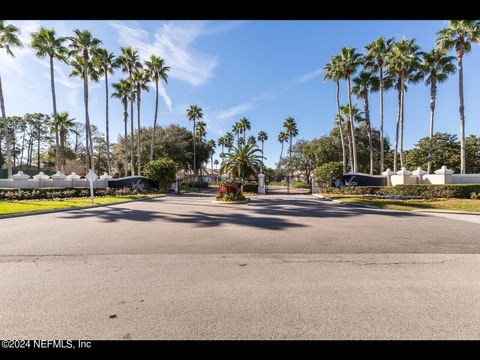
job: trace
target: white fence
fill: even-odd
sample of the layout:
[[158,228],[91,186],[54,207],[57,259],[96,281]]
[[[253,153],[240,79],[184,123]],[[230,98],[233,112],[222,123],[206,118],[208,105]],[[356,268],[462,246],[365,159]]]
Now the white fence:
[[[16,174],[14,174],[12,179],[0,179],[0,188],[14,188],[29,189],[36,188],[59,187],[67,188],[76,187],[89,187],[89,181],[85,178],[81,178],[78,174],[72,173],[69,175],[65,175],[60,172],[58,172],[50,177],[42,172],[30,178],[30,176],[20,171]],[[113,177],[105,173],[103,175],[96,179],[93,183],[94,188],[106,188],[108,185],[108,180]]]
[[409,171],[404,168],[396,173],[396,174],[389,169],[381,174],[387,177],[388,184],[393,186],[403,184],[480,184],[480,174],[455,174],[452,170],[448,169],[443,165],[442,168],[434,172],[434,174],[428,174],[420,168],[412,172]]

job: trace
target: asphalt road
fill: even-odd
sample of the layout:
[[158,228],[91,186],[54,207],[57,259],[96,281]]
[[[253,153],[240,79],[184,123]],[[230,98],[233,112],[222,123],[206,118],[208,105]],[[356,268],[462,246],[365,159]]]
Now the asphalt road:
[[308,195],[272,195],[255,197],[251,204],[231,206],[213,204],[207,195],[183,195],[105,207],[0,220],[0,338],[193,339],[479,339],[480,323],[480,224],[468,219],[339,205]]

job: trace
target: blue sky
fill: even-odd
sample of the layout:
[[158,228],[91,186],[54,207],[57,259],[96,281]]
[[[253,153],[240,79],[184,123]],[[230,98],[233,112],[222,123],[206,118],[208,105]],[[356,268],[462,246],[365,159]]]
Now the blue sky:
[[[398,39],[415,37],[425,51],[433,47],[437,31],[447,24],[443,21],[11,21],[22,30],[21,38],[26,44],[30,42],[30,34],[41,26],[54,27],[60,36],[69,36],[75,28],[88,29],[103,42],[103,46],[118,54],[121,46],[132,45],[144,59],[153,54],[163,57],[171,68],[168,84],[163,87],[159,113],[159,125],[175,123],[191,128],[184,111],[191,104],[197,104],[203,108],[207,125],[207,137],[216,139],[230,129],[234,122],[244,116],[252,121],[252,134],[265,129],[271,138],[265,143],[265,154],[268,166],[272,166],[280,155],[280,145],[276,140],[284,119],[290,115],[298,121],[299,138],[311,139],[329,133],[336,109],[334,84],[323,80],[322,66],[345,45],[362,49],[367,43],[381,35]],[[48,61],[36,59],[31,48],[15,49],[16,59],[8,59],[2,51],[0,55],[0,68],[5,96],[7,115],[22,115],[28,112],[51,112],[51,102]],[[429,88],[424,84],[410,85],[405,104],[405,147],[409,148],[428,133],[429,109]],[[466,122],[466,133],[480,135],[480,129],[478,85],[480,81],[480,49],[476,44],[471,54],[466,56],[464,62]],[[84,121],[83,88],[79,78],[68,78],[68,66],[56,63],[57,98],[59,111],[67,111],[79,121]],[[458,134],[458,75],[454,76],[439,86],[436,114],[436,130]],[[100,81],[90,87],[90,120],[103,131],[105,127],[105,114],[104,82]],[[396,112],[396,94],[391,91],[385,95],[385,130],[389,138],[393,137]],[[111,140],[122,132],[123,121],[121,105],[114,99],[110,99]],[[153,123],[155,94],[153,89],[142,98],[142,121],[146,126]],[[373,126],[379,127],[378,95],[372,94],[370,101]],[[346,84],[341,84],[341,102],[346,102]],[[126,76],[119,71],[111,78],[113,82]]]

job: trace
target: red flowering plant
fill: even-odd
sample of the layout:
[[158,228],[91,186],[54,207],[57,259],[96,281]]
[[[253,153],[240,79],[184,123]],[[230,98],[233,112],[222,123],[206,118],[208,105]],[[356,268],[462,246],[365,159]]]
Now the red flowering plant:
[[226,201],[241,201],[246,199],[242,192],[241,187],[242,186],[237,183],[233,182],[223,182],[219,187],[219,189],[216,194],[216,198],[217,200]]

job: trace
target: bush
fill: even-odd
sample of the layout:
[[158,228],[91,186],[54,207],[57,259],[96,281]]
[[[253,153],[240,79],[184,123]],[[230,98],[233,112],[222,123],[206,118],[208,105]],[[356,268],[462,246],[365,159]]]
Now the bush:
[[306,189],[310,189],[311,187],[311,185],[305,182],[293,182],[291,185],[291,187],[296,188]]
[[[45,199],[62,199],[69,198],[90,197],[90,188],[46,188],[24,189],[18,189],[14,188],[12,189],[0,189],[0,201],[36,200]],[[99,188],[94,190],[94,196],[122,196],[135,194],[135,191],[129,188]]]
[[222,183],[219,188],[218,193],[217,191],[216,198],[217,200],[226,201],[241,201],[246,199],[242,192],[241,188],[241,184],[232,182],[233,183]]
[[425,199],[436,198],[460,198],[467,199],[474,198],[474,194],[480,192],[480,184],[474,184],[470,185],[466,184],[448,184],[444,185],[428,184],[417,184],[415,185],[378,186],[347,186],[336,189],[331,189],[332,192],[345,194],[358,195],[386,195],[409,196],[421,197]]
[[158,183],[160,189],[167,191],[172,183],[176,181],[176,164],[173,160],[166,158],[158,158],[147,163],[144,168],[144,175],[149,179],[157,183]]
[[258,193],[258,184],[246,184],[244,185],[243,186],[243,191],[245,192],[254,193]]
[[320,186],[324,188],[328,188],[331,187],[332,182],[337,179],[342,177],[343,173],[343,167],[342,163],[338,162],[329,162],[318,166],[314,172],[314,175]]

